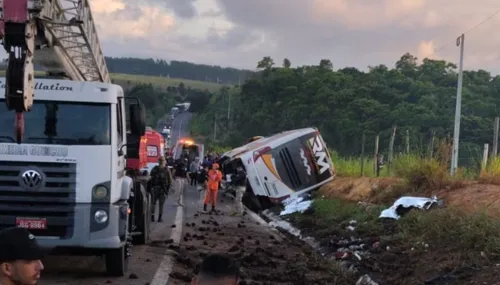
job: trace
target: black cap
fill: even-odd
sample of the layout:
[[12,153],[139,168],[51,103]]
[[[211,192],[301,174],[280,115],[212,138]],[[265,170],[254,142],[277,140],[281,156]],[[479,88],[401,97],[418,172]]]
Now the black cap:
[[0,231],[0,263],[5,262],[9,262],[19,260],[38,260],[43,258],[44,254],[43,250],[39,245],[34,235],[30,233],[27,229],[18,227],[12,227]]

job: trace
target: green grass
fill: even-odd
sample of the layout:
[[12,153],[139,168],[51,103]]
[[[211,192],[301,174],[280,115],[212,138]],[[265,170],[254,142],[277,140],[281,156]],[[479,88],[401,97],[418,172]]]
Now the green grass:
[[[408,154],[410,155],[399,155],[394,157],[392,165],[388,165],[388,161],[380,170],[379,177],[388,177],[399,176],[406,169],[413,169],[423,160],[417,155]],[[332,160],[337,171],[337,175],[343,177],[361,177],[361,157],[340,157],[335,151],[331,151]],[[363,172],[365,177],[376,177],[374,166],[374,158],[365,157],[363,163]]]
[[165,88],[170,86],[177,87],[180,83],[184,83],[185,86],[193,89],[208,90],[212,92],[218,91],[218,90],[225,85],[208,82],[198,81],[192,80],[171,78],[155,76],[136,75],[128,74],[124,74],[112,73],[111,77],[113,81],[120,85],[125,85],[124,87],[129,84],[151,84],[158,87]]
[[[183,79],[178,79],[156,76],[134,75],[130,74],[112,73],[111,77],[114,83],[120,85],[124,88],[128,88],[140,84],[151,84],[160,88],[166,88],[170,86],[177,87],[180,83],[184,83],[185,86],[193,89],[208,90],[212,92],[218,91],[218,90],[225,85],[215,83]],[[34,76],[44,76],[46,72],[36,71]],[[5,76],[5,70],[0,70],[0,77]]]

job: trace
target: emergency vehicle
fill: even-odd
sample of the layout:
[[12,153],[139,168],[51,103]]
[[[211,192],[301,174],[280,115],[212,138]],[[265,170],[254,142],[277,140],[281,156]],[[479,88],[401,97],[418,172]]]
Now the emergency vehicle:
[[173,158],[176,160],[180,158],[183,153],[183,152],[187,150],[189,163],[191,163],[195,158],[199,158],[200,164],[203,160],[204,154],[204,145],[195,143],[194,140],[190,139],[180,139],[176,144],[173,150]]
[[151,171],[155,166],[159,165],[158,161],[160,157],[165,155],[164,151],[165,147],[165,140],[163,136],[159,133],[152,129],[146,129],[146,133],[145,135],[146,139],[147,159],[147,163],[145,167],[140,170],[146,175],[150,175]]

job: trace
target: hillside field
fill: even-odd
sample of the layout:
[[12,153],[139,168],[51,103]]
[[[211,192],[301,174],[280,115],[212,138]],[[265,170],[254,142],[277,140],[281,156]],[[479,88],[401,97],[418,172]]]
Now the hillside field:
[[[116,73],[112,73],[111,76],[113,83],[120,85],[125,89],[131,88],[136,85],[141,84],[151,84],[156,87],[162,88],[166,88],[170,86],[177,87],[180,83],[184,83],[185,86],[194,89],[204,90],[208,90],[212,92],[218,91],[223,85],[210,82],[197,81],[184,79],[174,78],[170,78],[155,76],[150,76],[127,74]],[[34,76],[44,76],[45,72],[37,71]],[[0,70],[0,77],[5,76],[5,70]]]

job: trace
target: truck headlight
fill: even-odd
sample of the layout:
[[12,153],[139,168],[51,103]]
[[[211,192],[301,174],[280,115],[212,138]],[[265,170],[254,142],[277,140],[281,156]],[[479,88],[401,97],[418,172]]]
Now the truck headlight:
[[100,200],[103,199],[108,196],[108,188],[102,185],[96,186],[93,190],[92,194],[94,199]]
[[94,218],[96,222],[100,224],[104,223],[108,221],[108,215],[106,211],[102,210],[97,210],[94,215]]

